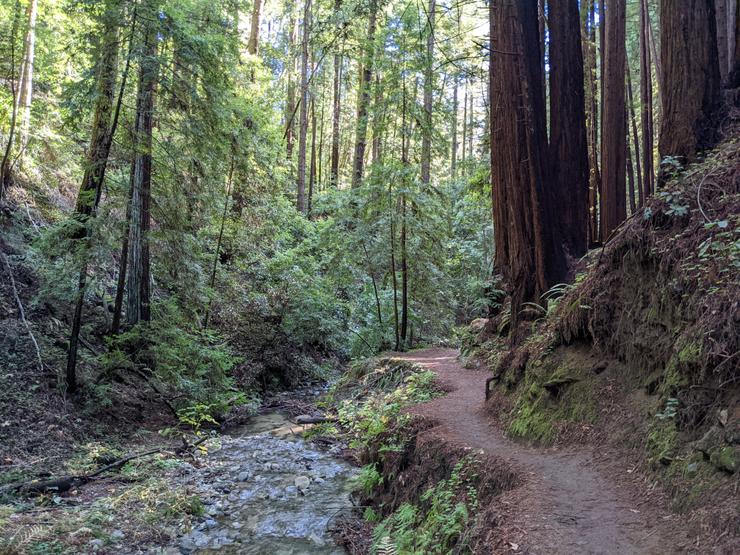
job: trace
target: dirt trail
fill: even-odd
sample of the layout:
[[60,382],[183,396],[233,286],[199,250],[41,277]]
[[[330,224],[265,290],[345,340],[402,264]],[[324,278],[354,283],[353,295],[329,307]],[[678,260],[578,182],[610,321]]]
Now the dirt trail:
[[436,348],[397,355],[431,368],[452,391],[445,396],[415,407],[412,412],[432,419],[439,424],[433,429],[450,440],[509,461],[528,475],[525,484],[501,497],[503,505],[512,509],[505,522],[507,542],[515,544],[511,552],[539,554],[655,554],[674,553],[679,550],[668,529],[670,517],[663,515],[659,510],[646,506],[645,501],[604,475],[605,468],[600,469],[589,449],[561,451],[535,449],[520,445],[505,437],[500,430],[493,427],[484,413],[484,390],[487,373],[463,368],[457,361],[458,350]]

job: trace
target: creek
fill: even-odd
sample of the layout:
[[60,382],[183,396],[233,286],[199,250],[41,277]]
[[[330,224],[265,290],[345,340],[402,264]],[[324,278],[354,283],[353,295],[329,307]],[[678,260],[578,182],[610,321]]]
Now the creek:
[[279,412],[256,415],[248,424],[223,437],[221,446],[208,454],[208,465],[203,468],[184,468],[178,481],[200,497],[205,506],[205,515],[192,530],[179,538],[173,553],[206,555],[210,553],[296,555],[328,554],[332,555],[345,553],[332,539],[330,529],[335,518],[351,509],[350,480],[357,470],[337,457],[338,448],[322,451],[299,436],[302,426],[291,423]]

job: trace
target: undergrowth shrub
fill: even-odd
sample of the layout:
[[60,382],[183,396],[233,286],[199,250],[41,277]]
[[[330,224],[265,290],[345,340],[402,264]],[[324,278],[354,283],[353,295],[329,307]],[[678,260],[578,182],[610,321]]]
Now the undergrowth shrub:
[[477,491],[474,483],[477,476],[474,469],[475,461],[473,457],[465,457],[456,464],[448,480],[441,480],[422,495],[418,506],[407,503],[402,504],[397,510],[378,524],[373,533],[374,542],[370,552],[377,555],[392,545],[398,553],[450,553],[454,547],[457,551],[463,551],[467,540],[465,533],[471,515],[478,507]]

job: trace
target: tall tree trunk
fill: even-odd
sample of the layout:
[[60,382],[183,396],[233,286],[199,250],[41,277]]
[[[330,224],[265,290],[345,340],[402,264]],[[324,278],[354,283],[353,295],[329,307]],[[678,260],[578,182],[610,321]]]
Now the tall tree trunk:
[[[402,296],[401,305],[400,344],[400,349],[405,351],[408,326],[408,271],[407,248],[407,200],[405,191],[401,196],[401,227],[400,238],[401,260]],[[407,114],[408,110],[407,103],[406,84],[404,79],[402,94],[401,161],[403,168],[409,167],[409,157],[410,135],[407,122]],[[408,173],[404,171],[404,189],[409,185],[406,182]]]
[[468,126],[468,133],[467,137],[468,141],[468,158],[473,159],[474,155],[473,151],[474,139],[475,120],[474,107],[474,93],[471,86],[471,90],[469,95]]
[[537,300],[555,283],[561,280],[565,267],[564,251],[557,241],[557,229],[549,222],[547,202],[549,190],[545,181],[546,130],[539,33],[537,17],[537,0],[499,0],[489,4],[492,58],[490,71],[491,87],[491,168],[496,255],[496,266],[512,290],[512,329],[517,329],[522,303]]
[[[630,65],[628,61],[626,65],[627,81],[627,100],[629,112],[629,121],[631,122],[632,136],[632,144],[634,148],[634,160],[636,168],[636,190],[642,198],[643,184],[643,176],[641,164],[638,130],[634,105]],[[635,191],[631,189],[631,195],[630,199],[631,205],[631,212],[634,213],[635,209]],[[632,164],[630,149],[629,143],[627,149],[627,153],[630,158],[627,164]],[[639,206],[643,205],[644,199],[640,198]],[[627,134],[629,138],[629,128]]]
[[394,316],[394,340],[395,338],[394,350],[398,351],[400,347],[399,324],[398,291],[395,252],[395,239],[396,235],[392,188],[393,186],[393,180],[388,180],[388,193],[389,213],[390,227],[389,225],[390,237],[390,271],[392,279]]
[[383,91],[379,75],[376,74],[375,80],[374,101],[373,127],[372,132],[372,165],[381,160],[382,138],[382,133],[384,122],[384,118],[385,112],[383,106]]
[[585,77],[586,81],[585,98],[589,167],[588,210],[588,245],[596,244],[599,240],[598,219],[598,196],[600,188],[601,178],[599,167],[599,155],[598,132],[599,126],[597,92],[597,69],[596,60],[597,56],[596,41],[595,0],[587,0],[582,3],[583,47],[585,63]]
[[71,394],[77,390],[76,368],[79,336],[82,323],[82,314],[86,289],[89,260],[89,244],[91,232],[89,219],[95,215],[100,199],[105,172],[117,120],[117,116],[112,120],[114,105],[114,96],[118,65],[118,25],[121,13],[119,1],[113,0],[106,8],[103,15],[103,32],[101,40],[101,53],[97,68],[96,101],[90,142],[84,175],[77,199],[74,217],[78,226],[73,233],[74,238],[81,241],[80,250],[81,264],[67,358],[66,379],[67,392]]
[[424,112],[423,117],[422,142],[421,149],[421,182],[425,185],[429,185],[431,178],[431,149],[433,118],[433,79],[434,43],[436,0],[429,0],[426,27],[426,52],[424,66],[423,107]]
[[261,9],[261,0],[254,0],[253,8],[251,17],[250,34],[247,47],[248,53],[254,56],[257,56],[259,45],[259,33]]
[[368,123],[368,114],[370,101],[374,55],[374,47],[377,12],[377,0],[370,0],[368,28],[362,63],[362,69],[358,94],[357,121],[353,166],[352,187],[358,187],[363,177]]
[[634,213],[636,209],[635,188],[635,174],[630,142],[629,124],[626,116],[625,120],[625,124],[628,128],[626,131],[626,135],[628,139],[626,151],[626,166],[628,189],[628,195],[630,210],[630,214]]
[[740,87],[740,4],[735,0],[729,0],[728,21],[728,37],[729,43],[728,50],[730,54],[728,62],[729,70],[726,82],[727,88],[735,88]]
[[10,37],[10,81],[11,95],[13,100],[7,141],[0,166],[0,200],[3,198],[4,192],[11,182],[11,156],[13,151],[19,104],[19,98],[18,89],[15,79],[15,68],[16,64],[15,47],[17,34],[20,26],[21,9],[20,4],[20,0],[16,0],[15,12]]
[[455,75],[453,89],[453,104],[452,111],[451,134],[452,138],[451,151],[451,159],[450,172],[452,177],[456,178],[457,166],[458,134],[457,135],[458,115],[459,108],[458,103],[458,79]]
[[720,78],[715,27],[714,0],[661,0],[661,29],[660,44],[662,63],[662,116],[659,143],[659,149],[661,160],[670,155],[684,164],[692,161],[698,151],[711,147],[717,138],[715,118],[720,98]]
[[295,4],[296,0],[292,0],[287,7],[289,11],[288,54],[289,58],[287,62],[288,81],[286,89],[286,112],[285,116],[286,128],[285,134],[286,142],[286,156],[289,164],[292,164],[293,156],[296,103],[295,94],[295,68],[296,64],[295,49],[296,33]]
[[149,247],[150,209],[152,158],[152,138],[155,88],[158,79],[159,65],[157,55],[158,33],[158,5],[156,1],[150,1],[142,6],[147,11],[144,15],[144,41],[140,63],[135,132],[135,152],[134,156],[129,237],[127,302],[127,321],[131,325],[150,320],[150,270]]
[[463,100],[463,119],[462,142],[462,146],[461,161],[464,165],[466,159],[467,137],[468,129],[468,82],[466,78],[464,97]]
[[654,140],[652,61],[651,53],[649,45],[650,39],[650,25],[647,0],[640,0],[640,33],[639,38],[640,60],[640,97],[641,105],[642,159],[643,178],[641,192],[641,205],[654,191],[654,164],[653,160]]
[[312,204],[316,181],[317,161],[317,121],[315,99],[315,97],[312,93],[310,106],[311,114],[311,148],[310,159],[309,180],[308,195],[306,211],[307,214],[310,218],[311,214]]
[[570,0],[549,0],[550,58],[550,135],[549,156],[551,163],[550,174],[557,195],[550,202],[556,215],[555,225],[560,227],[565,247],[573,257],[580,258],[587,251],[589,174],[584,93],[584,81],[578,6]]
[[728,18],[728,5],[727,0],[715,0],[714,4],[715,8],[715,25],[720,77],[721,82],[725,81],[729,72],[729,51],[728,28],[727,24]]
[[[332,115],[332,139],[330,169],[330,182],[332,187],[338,187],[338,178],[340,147],[340,129],[341,107],[341,90],[342,68],[342,55],[338,50],[334,55],[334,69],[333,92]],[[335,13],[341,13],[341,0],[335,0],[334,5]],[[342,29],[344,25],[342,22]]]
[[20,82],[19,103],[21,110],[20,130],[19,137],[20,146],[22,153],[26,148],[29,136],[31,110],[33,91],[33,85],[35,54],[36,30],[36,23],[38,11],[38,0],[30,0],[27,9],[27,26],[24,44],[24,54],[23,67],[21,73],[22,77]]
[[302,43],[301,64],[300,107],[298,164],[297,171],[297,208],[299,212],[306,213],[305,195],[306,175],[306,161],[308,118],[308,81],[309,67],[308,63],[309,47],[309,38],[311,23],[311,0],[304,0],[303,31]]
[[626,8],[625,0],[609,0],[606,5],[605,24],[605,47],[603,63],[603,103],[601,159],[602,184],[600,209],[602,240],[607,241],[613,232],[626,218],[626,135],[625,68],[626,61],[625,30]]

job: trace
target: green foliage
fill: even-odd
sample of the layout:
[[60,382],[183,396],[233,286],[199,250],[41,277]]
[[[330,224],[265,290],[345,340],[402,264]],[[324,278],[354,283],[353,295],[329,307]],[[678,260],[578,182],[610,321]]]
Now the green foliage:
[[[403,383],[391,391],[372,390],[362,399],[346,399],[339,405],[338,412],[339,421],[345,429],[350,438],[350,446],[356,448],[368,445],[374,438],[388,430],[393,423],[397,424],[409,417],[401,414],[402,409],[410,405],[430,400],[437,394],[433,384],[435,376],[434,372],[419,369],[403,378]],[[395,445],[391,442],[386,448],[394,450]]]
[[440,481],[421,495],[419,507],[409,504],[403,504],[392,514],[377,525],[373,533],[374,542],[371,550],[372,554],[384,553],[383,549],[388,549],[388,543],[392,543],[398,553],[428,553],[441,554],[450,553],[454,547],[459,552],[465,549],[465,532],[471,515],[477,508],[477,491],[475,485],[476,476],[474,471],[475,459],[468,456],[457,463],[448,479]]
[[382,475],[378,472],[376,464],[373,463],[362,467],[359,473],[353,479],[352,484],[354,489],[358,489],[368,496],[372,494],[376,486],[378,486],[382,481]]

